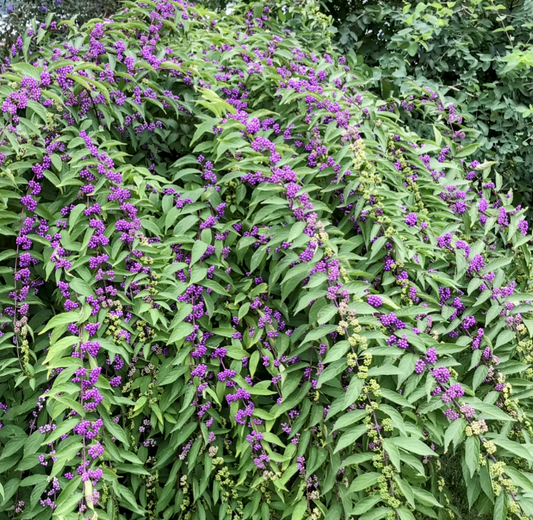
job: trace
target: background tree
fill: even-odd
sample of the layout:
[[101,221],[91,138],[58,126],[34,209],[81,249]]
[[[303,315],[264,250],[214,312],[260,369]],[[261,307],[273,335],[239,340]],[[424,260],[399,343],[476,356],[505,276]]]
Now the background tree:
[[64,20],[71,20],[76,24],[80,26],[87,21],[93,18],[105,18],[116,12],[121,4],[121,0],[1,0],[0,11],[2,15],[0,22],[0,56],[12,56],[12,46],[16,44],[17,38],[23,36],[32,25],[32,20],[43,23],[51,20],[53,15],[55,21]]
[[326,0],[323,4],[325,10],[334,16],[338,30],[336,41],[344,50],[355,50],[369,66],[376,67],[377,83],[373,88],[378,88],[382,96],[397,95],[402,97],[411,92],[414,83],[419,87],[428,86],[455,99],[458,111],[468,119],[470,126],[479,132],[477,139],[481,153],[492,160],[498,161],[498,168],[504,177],[504,185],[516,189],[518,199],[531,206],[533,194],[533,128],[531,123],[533,114],[533,48],[532,44],[533,4],[532,0],[520,0],[496,2],[492,0],[465,0],[454,2],[410,3],[394,1],[363,2],[351,1],[331,2]]

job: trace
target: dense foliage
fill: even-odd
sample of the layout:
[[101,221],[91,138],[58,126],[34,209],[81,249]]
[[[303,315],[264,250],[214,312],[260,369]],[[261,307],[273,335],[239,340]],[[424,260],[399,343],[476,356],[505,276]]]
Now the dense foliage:
[[240,5],[224,17],[174,0],[133,2],[111,19],[63,29],[55,21],[33,29],[16,45],[15,54],[0,76],[1,136],[0,274],[2,278],[0,358],[0,513],[7,518],[244,520],[346,518],[403,520],[458,517],[442,464],[451,463],[472,507],[497,519],[533,517],[532,382],[531,258],[524,209],[514,207],[512,194],[501,191],[502,177],[489,180],[490,162],[471,161],[477,145],[461,146],[464,128],[453,106],[442,106],[437,92],[425,89],[410,102],[432,125],[432,139],[420,137],[401,121],[397,107],[368,92],[369,70],[352,55],[341,56],[330,46],[330,24],[311,2],[279,11],[275,3]]
[[366,64],[376,68],[376,86],[384,97],[409,95],[412,81],[420,87],[429,85],[442,94],[453,96],[458,103],[457,110],[467,117],[469,126],[479,132],[480,151],[488,158],[498,161],[507,186],[515,189],[522,201],[529,206],[533,206],[533,153],[532,138],[533,98],[531,86],[533,81],[533,47],[531,38],[533,25],[533,0],[469,0],[458,2],[407,2],[388,0],[373,3],[350,0],[324,0],[325,11],[334,15],[338,29],[337,40],[344,49],[353,49],[364,58]]
[[48,24],[53,20],[67,20],[71,23],[79,26],[93,18],[103,18],[109,16],[117,11],[120,5],[119,0],[0,0],[0,12],[3,16],[0,20],[0,53],[1,57],[11,56],[12,46],[16,44],[19,37],[31,26],[35,27],[35,22]]

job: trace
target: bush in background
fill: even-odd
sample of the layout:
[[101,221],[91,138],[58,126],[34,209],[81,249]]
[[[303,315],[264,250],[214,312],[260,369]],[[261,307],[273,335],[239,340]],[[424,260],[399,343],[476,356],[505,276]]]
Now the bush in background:
[[410,93],[412,81],[420,88],[428,86],[442,94],[453,97],[457,110],[467,118],[469,126],[479,132],[480,155],[498,162],[498,169],[504,177],[505,186],[515,190],[519,201],[529,206],[533,203],[533,152],[532,139],[533,97],[531,87],[533,83],[533,49],[531,38],[533,23],[533,0],[472,0],[457,2],[408,3],[390,0],[373,3],[348,0],[331,2],[326,0],[324,9],[334,15],[338,32],[336,40],[344,50],[355,50],[369,66],[376,67],[377,88],[381,95],[405,98]]
[[16,44],[17,38],[24,34],[30,28],[35,28],[35,23],[50,23],[53,15],[55,20],[71,20],[79,26],[93,18],[105,18],[115,13],[121,5],[120,0],[1,0],[0,12],[4,15],[0,22],[0,40],[2,44],[0,48],[0,56],[6,56],[10,57],[12,46]]

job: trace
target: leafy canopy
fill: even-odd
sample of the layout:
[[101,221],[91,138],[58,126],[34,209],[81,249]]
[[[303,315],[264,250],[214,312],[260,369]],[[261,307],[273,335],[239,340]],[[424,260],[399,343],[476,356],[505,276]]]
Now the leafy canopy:
[[[13,45],[17,45],[17,39],[31,27],[34,31],[40,22],[48,25],[53,21],[64,20],[63,30],[67,30],[67,25],[81,25],[94,17],[106,17],[116,12],[120,6],[120,0],[0,0],[0,55],[3,60],[6,56],[12,57]],[[62,31],[58,31],[57,40],[62,44]],[[38,43],[38,39],[32,43]],[[53,35],[48,34],[48,38]]]
[[[371,3],[352,0],[326,1],[324,3],[325,10],[334,16],[337,29],[336,40],[343,49],[354,50],[375,70],[375,82],[372,88],[385,98],[390,96],[403,98],[411,93],[411,81],[419,87],[429,86],[441,93],[453,97],[459,111],[467,117],[469,126],[479,134],[475,140],[480,146],[480,152],[488,159],[498,161],[500,173],[504,175],[505,185],[517,191],[518,202],[531,206],[533,201],[531,174],[533,163],[531,121],[533,114],[533,98],[531,92],[533,53],[530,30],[533,26],[533,0],[471,0],[460,2],[402,2],[395,0]],[[416,118],[408,123],[418,131],[425,127],[424,122]]]

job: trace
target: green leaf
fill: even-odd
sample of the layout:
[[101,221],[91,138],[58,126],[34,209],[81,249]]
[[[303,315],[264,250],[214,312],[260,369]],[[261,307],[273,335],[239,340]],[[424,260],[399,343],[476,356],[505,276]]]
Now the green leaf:
[[358,520],[379,520],[384,518],[388,515],[390,511],[394,511],[390,508],[386,507],[377,507],[379,508],[374,508],[370,511],[361,516],[360,516]]
[[327,350],[326,356],[324,360],[324,364],[328,364],[332,362],[336,361],[342,358],[350,349],[350,345],[348,341],[340,341],[336,343],[331,347]]
[[408,44],[407,49],[407,51],[409,55],[409,56],[413,57],[417,54],[418,50],[418,43],[413,41],[412,41]]
[[106,414],[102,414],[102,418],[107,432],[116,438],[127,446],[129,446],[128,438],[121,426],[112,421],[110,417]]
[[493,443],[509,452],[509,456],[517,456],[529,461],[533,462],[533,444],[522,444],[512,440],[504,438],[498,436],[491,439]]
[[378,481],[382,474],[377,472],[367,472],[360,475],[353,480],[348,490],[348,493],[351,493],[364,490],[375,485]]
[[27,437],[25,435],[10,439],[4,446],[0,455],[0,460],[5,459],[18,452],[23,448],[27,441]]
[[351,455],[344,460],[344,465],[345,467],[351,465],[357,465],[362,464],[370,460],[374,457],[374,453],[359,453],[357,454]]
[[371,367],[368,373],[368,377],[374,377],[390,375],[402,375],[403,373],[400,367],[390,364],[388,365],[384,365]]
[[445,506],[441,505],[432,494],[418,487],[414,486],[413,485],[412,490],[416,500],[422,504],[432,507],[436,507],[441,508]]
[[78,492],[64,497],[61,500],[61,494],[57,500],[58,506],[54,513],[60,518],[71,513],[78,504],[79,501],[82,500],[83,496],[82,492]]
[[485,365],[480,365],[476,370],[474,374],[472,385],[472,390],[476,390],[481,383],[485,380],[489,371],[489,367]]
[[320,389],[323,384],[337,377],[341,373],[345,370],[346,364],[344,360],[339,360],[329,365],[318,377],[316,388]]
[[356,403],[364,385],[364,380],[354,375],[350,381],[349,385],[344,397],[343,409],[345,409],[355,403]]
[[263,434],[263,438],[268,442],[272,444],[275,444],[284,448],[285,448],[285,446],[278,436],[270,432],[264,432]]
[[11,65],[14,70],[19,72],[23,74],[24,76],[28,76],[39,81],[40,81],[40,75],[44,68],[42,67],[38,67],[31,65],[28,63],[18,62],[20,63],[14,63]]
[[[282,300],[285,300],[289,295],[293,294],[294,289],[301,284],[304,279],[308,277],[310,269],[308,264],[304,264],[299,266],[291,268],[285,276],[281,284],[282,292]],[[329,306],[335,308],[333,305]]]
[[194,265],[205,253],[209,245],[199,240],[197,240],[194,244],[192,249],[190,266]]
[[67,325],[78,320],[80,315],[80,311],[71,311],[71,312],[59,314],[51,318],[48,322],[44,329],[39,332],[39,336],[50,330],[63,325]]
[[352,510],[352,515],[360,515],[370,510],[378,503],[382,500],[380,494],[373,494],[368,496],[356,503],[356,504]]
[[384,251],[384,246],[385,244],[388,240],[388,238],[384,236],[377,238],[375,242],[372,245],[371,250],[372,252],[370,257],[370,261],[372,261],[380,252],[383,253]]
[[174,343],[188,336],[192,333],[194,329],[192,324],[187,322],[180,322],[177,326],[172,332],[168,342],[170,344]]
[[467,438],[465,445],[465,460],[470,472],[471,478],[475,473],[479,466],[480,442],[478,438],[474,436],[471,436]]
[[406,451],[414,453],[418,455],[425,456],[430,456],[437,457],[438,455],[431,448],[421,441],[417,439],[410,437],[395,437],[394,442],[397,447]]
[[401,520],[416,520],[414,516],[409,509],[408,510],[405,506],[401,506],[397,511]]
[[288,242],[292,242],[297,238],[301,236],[304,230],[307,226],[306,222],[304,221],[298,221],[292,225],[287,241]]
[[499,334],[494,347],[494,350],[504,345],[511,343],[513,339],[514,339],[516,335],[515,331],[510,329],[506,329]]
[[326,290],[317,289],[301,294],[299,300],[298,305],[294,311],[294,314],[298,314],[302,310],[308,307],[312,301],[314,301],[321,297],[325,296],[328,292]]
[[495,520],[499,520],[503,519],[507,517],[507,508],[506,499],[507,493],[501,493],[496,499],[494,506],[493,519]]
[[404,421],[402,415],[393,407],[387,404],[382,403],[380,406],[380,410],[389,416],[391,420],[392,426],[400,431],[403,435],[407,435]]
[[435,138],[435,142],[437,146],[440,146],[442,141],[442,135],[438,129],[433,125],[433,129]]
[[301,520],[304,516],[306,514],[308,505],[307,500],[301,500],[301,501],[297,503],[293,510],[291,518],[291,520]]
[[82,204],[78,204],[70,213],[69,218],[69,223],[70,229],[75,229],[77,222],[79,219],[81,215],[86,208],[86,206]]
[[482,489],[484,493],[489,499],[494,504],[494,493],[491,476],[490,476],[488,464],[484,466],[480,466],[479,477],[481,489]]
[[356,440],[368,430],[367,426],[363,424],[356,426],[349,431],[342,434],[338,441],[334,451],[336,453],[341,450],[355,443]]
[[337,325],[324,325],[312,330],[306,335],[305,340],[301,344],[301,346],[310,341],[315,341],[323,337],[332,332],[336,331],[338,327]]
[[79,343],[79,337],[75,336],[67,336],[57,341],[53,342],[50,346],[45,360],[45,364],[51,365],[59,361],[64,355],[68,351],[72,351],[73,346]]
[[465,420],[460,418],[451,423],[447,428],[445,432],[444,439],[444,452],[446,453],[451,442],[453,442],[456,447],[465,436],[465,428],[467,424]]
[[389,458],[394,467],[399,471],[401,470],[401,460],[399,451],[397,447],[394,443],[394,439],[383,439],[383,447]]
[[[311,456],[309,460],[309,465],[308,463],[306,474],[306,478],[308,478],[316,472],[319,468],[323,466],[324,462],[328,459],[329,455],[329,451],[325,449],[317,449],[312,451]],[[316,458],[313,457],[314,454],[316,454]]]
[[455,158],[458,159],[466,157],[473,154],[474,153],[479,149],[479,144],[477,143],[473,143],[475,144],[470,144],[465,146],[455,154]]
[[414,406],[406,399],[398,393],[391,390],[385,388],[381,388],[381,395],[386,399],[404,408],[413,408]]
[[337,313],[337,308],[333,305],[329,306],[327,306],[322,308],[318,313],[318,319],[317,321],[319,325],[325,324],[326,323],[330,321]]
[[93,291],[89,285],[85,281],[78,278],[74,278],[69,282],[70,288],[78,294],[85,297],[93,295]]
[[346,414],[335,420],[334,427],[333,431],[335,431],[346,427],[362,419],[367,415],[366,410],[355,410]]
[[501,307],[497,304],[493,304],[488,311],[485,320],[485,325],[488,326],[493,320],[501,311]]
[[122,500],[121,504],[128,509],[138,514],[144,515],[145,512],[144,509],[137,504],[137,501],[133,493],[126,487],[120,484],[116,481],[114,481],[112,486],[115,492]]
[[496,419],[502,421],[516,421],[502,410],[497,406],[486,403],[479,400],[473,400],[469,399],[471,405],[478,411],[489,416],[489,418]]
[[73,429],[76,424],[79,424],[80,420],[77,418],[69,419],[59,424],[51,433],[47,438],[46,441],[41,444],[43,446],[54,442],[62,436],[68,433]]
[[[530,479],[525,476],[525,472],[517,470],[517,469],[509,465],[505,466],[505,472],[508,477],[512,480],[515,485],[521,487],[525,492],[532,493],[533,491],[533,483]],[[531,473],[527,474],[531,476]]]

